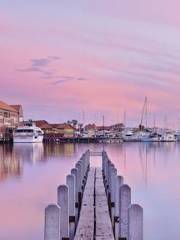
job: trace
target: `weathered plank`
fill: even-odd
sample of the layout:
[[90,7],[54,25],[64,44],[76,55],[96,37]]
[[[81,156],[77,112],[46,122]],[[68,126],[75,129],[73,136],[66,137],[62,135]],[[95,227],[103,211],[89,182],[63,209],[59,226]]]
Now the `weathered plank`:
[[81,211],[79,220],[75,236],[74,240],[93,240],[94,236],[94,188],[95,168],[90,168],[90,170],[88,174],[88,177],[86,185],[83,196]]
[[112,224],[110,219],[108,206],[107,199],[105,192],[104,184],[103,181],[102,172],[101,168],[96,168],[96,177],[95,186],[96,212],[96,240],[114,240],[114,237],[112,228]]

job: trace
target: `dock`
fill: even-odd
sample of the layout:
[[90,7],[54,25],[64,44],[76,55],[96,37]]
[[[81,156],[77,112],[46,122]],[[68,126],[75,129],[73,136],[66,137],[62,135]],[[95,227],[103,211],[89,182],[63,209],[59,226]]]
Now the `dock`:
[[103,181],[102,170],[99,168],[90,168],[90,169],[86,186],[83,197],[81,213],[74,240],[96,239],[99,240],[114,240],[114,237],[109,212],[107,199],[106,195]]
[[[44,240],[143,240],[143,210],[141,206],[131,203],[131,189],[124,181],[123,177],[117,175],[117,170],[105,151],[96,153],[88,151],[82,155],[82,156],[66,179],[66,185],[60,185],[57,190],[57,203],[49,204],[45,210]],[[91,167],[90,160],[92,156],[102,156],[102,167]]]

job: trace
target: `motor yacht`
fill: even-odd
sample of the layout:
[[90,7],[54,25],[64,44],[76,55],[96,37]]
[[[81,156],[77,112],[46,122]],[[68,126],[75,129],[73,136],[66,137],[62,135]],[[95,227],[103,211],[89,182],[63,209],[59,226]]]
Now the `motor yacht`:
[[13,142],[16,143],[41,143],[43,140],[44,132],[38,127],[33,123],[31,122],[23,126],[16,128],[13,134]]

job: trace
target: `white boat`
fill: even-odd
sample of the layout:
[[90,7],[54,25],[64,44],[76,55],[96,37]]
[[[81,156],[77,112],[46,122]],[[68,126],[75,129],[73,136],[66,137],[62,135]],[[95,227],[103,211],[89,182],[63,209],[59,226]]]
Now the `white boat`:
[[123,130],[122,135],[122,139],[125,141],[129,142],[134,141],[138,141],[138,137],[137,136],[134,132],[133,129],[129,128],[127,128]]
[[164,142],[176,142],[177,140],[175,134],[173,132],[167,131],[168,132],[164,132],[161,137],[161,141]]
[[31,123],[24,126],[20,127],[19,127],[14,131],[13,136],[13,142],[16,143],[42,143],[44,134],[44,132],[38,127],[33,123]]
[[155,133],[151,133],[147,136],[145,136],[142,138],[141,139],[142,142],[160,142],[161,140],[161,135],[158,134],[154,132]]

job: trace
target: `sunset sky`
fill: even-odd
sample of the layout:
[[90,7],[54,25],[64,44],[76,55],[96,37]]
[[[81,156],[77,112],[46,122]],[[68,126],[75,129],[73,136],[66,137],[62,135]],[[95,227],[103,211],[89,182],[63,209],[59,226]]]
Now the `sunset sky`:
[[145,95],[148,97],[149,122],[152,126],[154,114],[157,123],[163,125],[165,115],[169,126],[175,126],[180,128],[180,24],[180,1],[176,0],[76,0],[7,0],[0,3],[0,99],[8,103],[14,104],[19,103],[23,105],[26,118],[45,119],[51,122],[62,122],[68,119],[77,119],[82,121],[84,115],[85,121],[94,121],[101,124],[102,115],[105,115],[105,122],[109,124],[122,120],[124,111],[127,111],[127,123],[131,125],[138,124]]

